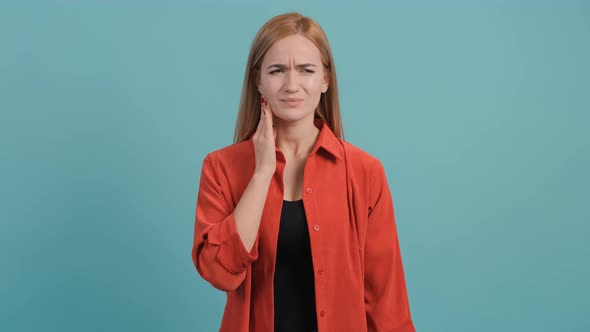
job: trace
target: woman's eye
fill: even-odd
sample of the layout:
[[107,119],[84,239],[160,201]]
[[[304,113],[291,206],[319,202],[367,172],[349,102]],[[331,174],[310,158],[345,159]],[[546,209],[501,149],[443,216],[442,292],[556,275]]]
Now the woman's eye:
[[[279,72],[283,72],[283,70],[279,69],[275,69],[277,70],[274,70],[268,73],[270,74],[271,74],[271,75]],[[311,74],[315,72],[313,70],[305,69],[303,70],[302,71],[302,72]]]

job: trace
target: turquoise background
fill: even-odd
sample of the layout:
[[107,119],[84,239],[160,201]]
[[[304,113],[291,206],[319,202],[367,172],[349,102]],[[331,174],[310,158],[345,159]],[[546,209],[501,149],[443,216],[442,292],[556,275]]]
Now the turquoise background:
[[217,331],[226,297],[199,277],[191,259],[195,203],[202,160],[207,152],[231,144],[246,59],[251,41],[262,24],[274,15],[294,10],[313,17],[325,28],[333,49],[339,82],[346,139],[382,160],[392,190],[413,318],[418,331],[590,331],[589,204],[590,134],[590,3],[586,1],[457,1],[319,2],[313,1],[279,2],[105,1],[2,1],[0,5],[0,219],[1,223],[0,324],[1,331]]

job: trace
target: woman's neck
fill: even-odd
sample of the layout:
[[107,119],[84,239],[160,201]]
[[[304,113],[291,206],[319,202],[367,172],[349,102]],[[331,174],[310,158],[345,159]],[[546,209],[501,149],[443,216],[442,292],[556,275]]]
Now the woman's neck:
[[311,152],[319,135],[320,131],[314,124],[313,113],[311,119],[306,118],[299,121],[287,123],[282,121],[277,123],[277,135],[275,144],[285,156],[293,156],[297,158],[306,158]]

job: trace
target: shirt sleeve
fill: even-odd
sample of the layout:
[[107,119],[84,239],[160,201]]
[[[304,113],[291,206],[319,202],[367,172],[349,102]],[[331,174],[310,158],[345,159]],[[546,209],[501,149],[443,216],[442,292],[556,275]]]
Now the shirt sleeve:
[[246,249],[237,230],[234,209],[226,198],[218,179],[218,173],[209,153],[203,161],[197,198],[195,218],[194,235],[192,254],[193,262],[199,274],[207,281],[216,288],[227,292],[234,290],[243,282],[248,266],[258,258],[258,234],[251,251]]
[[393,203],[387,179],[381,163],[378,159],[371,173],[367,233],[365,245],[365,302],[368,331],[378,332],[416,332],[411,317],[404,273],[395,220]]

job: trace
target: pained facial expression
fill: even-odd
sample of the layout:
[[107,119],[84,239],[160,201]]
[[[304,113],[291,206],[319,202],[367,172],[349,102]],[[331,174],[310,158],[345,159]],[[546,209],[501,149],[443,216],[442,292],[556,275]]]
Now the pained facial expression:
[[302,35],[296,34],[279,40],[267,51],[262,62],[260,76],[260,93],[268,99],[275,115],[282,120],[291,121],[298,120],[313,114],[319,102],[322,92],[326,91],[328,86],[324,68],[322,64],[319,50],[313,43]]

